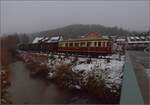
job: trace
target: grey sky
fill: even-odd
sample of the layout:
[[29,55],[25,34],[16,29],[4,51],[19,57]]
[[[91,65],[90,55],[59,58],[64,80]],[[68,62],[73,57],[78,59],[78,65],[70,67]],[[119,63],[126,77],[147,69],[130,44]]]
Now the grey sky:
[[125,29],[132,30],[136,30],[141,31],[150,29],[149,28],[150,23],[149,6],[150,6],[149,1],[1,1],[1,33],[13,33],[17,32],[24,33],[29,33],[52,29],[72,24],[101,24],[107,26],[116,26],[121,27]]

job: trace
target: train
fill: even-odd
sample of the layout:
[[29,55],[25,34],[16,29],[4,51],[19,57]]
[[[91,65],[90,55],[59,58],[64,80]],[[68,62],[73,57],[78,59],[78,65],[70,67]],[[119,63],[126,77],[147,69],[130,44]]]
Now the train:
[[56,53],[69,53],[73,54],[94,55],[107,55],[112,54],[112,46],[113,44],[111,39],[105,36],[105,37],[96,32],[90,32],[86,34],[83,37],[75,39],[71,39],[63,40],[63,37],[60,35],[53,35],[49,38],[50,37],[36,37],[33,41],[32,43],[28,44],[23,44],[19,45],[19,49],[22,50],[29,51],[40,52],[44,52],[51,53],[49,52]]

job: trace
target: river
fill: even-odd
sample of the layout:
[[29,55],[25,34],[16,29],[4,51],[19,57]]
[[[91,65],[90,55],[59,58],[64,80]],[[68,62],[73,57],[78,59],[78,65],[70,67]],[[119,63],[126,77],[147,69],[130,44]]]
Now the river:
[[25,63],[21,61],[16,61],[10,65],[11,70],[10,71],[10,77],[11,85],[8,90],[9,93],[13,104],[67,104],[71,103],[76,104],[88,104],[92,103],[94,104],[99,103],[101,102],[97,99],[94,99],[93,97],[86,94],[75,91],[75,92],[60,88],[54,83],[44,79],[40,77],[38,78],[34,78],[29,75],[30,74],[30,70],[26,67]]

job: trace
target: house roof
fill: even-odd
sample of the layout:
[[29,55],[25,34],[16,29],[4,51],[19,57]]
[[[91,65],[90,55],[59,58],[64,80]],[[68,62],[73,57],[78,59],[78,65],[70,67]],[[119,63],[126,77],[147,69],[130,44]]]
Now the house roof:
[[149,41],[148,36],[129,36],[131,37],[127,37],[127,42],[130,43],[150,43],[150,39]]
[[61,40],[62,40],[62,36],[58,35],[58,36],[44,37],[36,37],[32,42],[33,44],[41,42],[50,43],[57,42]]
[[119,38],[117,39],[115,40],[119,42],[124,42],[126,40],[123,38]]
[[44,38],[42,37],[37,37],[31,42],[33,43],[37,43]]

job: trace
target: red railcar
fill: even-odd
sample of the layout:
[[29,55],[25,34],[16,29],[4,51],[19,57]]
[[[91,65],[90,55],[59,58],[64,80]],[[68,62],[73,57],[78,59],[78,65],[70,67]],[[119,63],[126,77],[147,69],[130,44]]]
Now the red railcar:
[[99,37],[95,35],[92,35],[96,33],[90,33],[90,35],[88,35],[84,38],[79,39],[75,39],[60,41],[58,47],[58,52],[64,52],[73,53],[88,54],[111,54],[112,52],[112,41],[108,38]]

